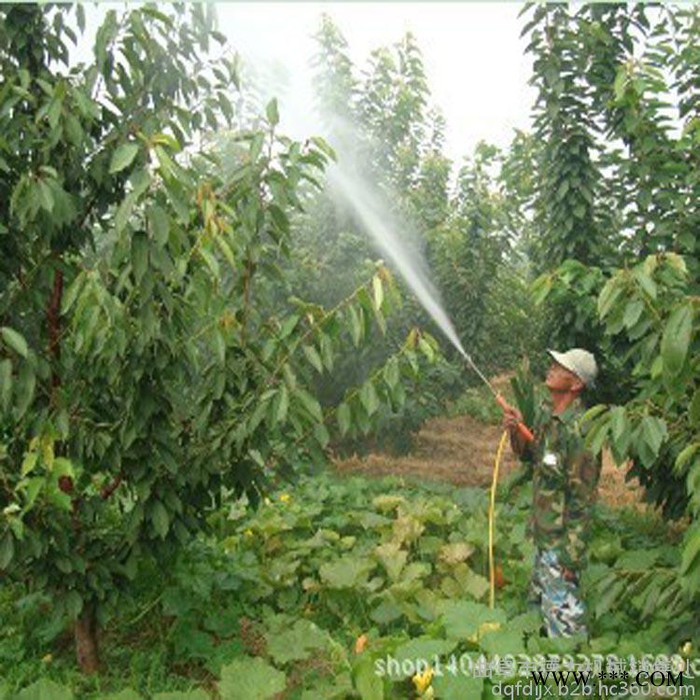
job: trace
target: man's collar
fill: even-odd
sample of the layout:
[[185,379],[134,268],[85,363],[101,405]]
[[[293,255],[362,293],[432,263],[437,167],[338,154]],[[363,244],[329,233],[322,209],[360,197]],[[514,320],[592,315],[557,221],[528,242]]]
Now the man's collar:
[[555,418],[565,425],[569,425],[580,412],[581,404],[580,398],[576,398],[565,410],[558,414],[552,414],[554,418]]

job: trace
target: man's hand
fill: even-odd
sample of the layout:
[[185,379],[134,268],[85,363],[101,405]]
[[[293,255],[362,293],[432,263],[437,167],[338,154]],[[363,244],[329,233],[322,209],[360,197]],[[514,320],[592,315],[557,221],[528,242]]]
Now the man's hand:
[[520,411],[516,408],[507,403],[503,397],[499,395],[497,401],[502,409],[504,414],[503,421],[503,425],[509,434],[511,446],[514,452],[520,457],[524,457],[528,448],[528,443],[532,438],[523,438],[523,432],[530,433],[523,425],[523,417]]
[[503,401],[502,405],[504,417],[503,418],[503,426],[510,432],[511,436],[516,433],[518,424],[523,421],[523,416],[519,410]]

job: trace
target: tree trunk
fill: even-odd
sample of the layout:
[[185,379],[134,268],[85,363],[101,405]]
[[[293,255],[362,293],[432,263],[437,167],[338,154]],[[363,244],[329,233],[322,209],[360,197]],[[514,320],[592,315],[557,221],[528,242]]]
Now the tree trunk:
[[98,633],[98,626],[94,608],[90,606],[86,606],[75,624],[75,635],[76,651],[78,664],[82,672],[86,674],[93,674],[98,672],[99,668]]

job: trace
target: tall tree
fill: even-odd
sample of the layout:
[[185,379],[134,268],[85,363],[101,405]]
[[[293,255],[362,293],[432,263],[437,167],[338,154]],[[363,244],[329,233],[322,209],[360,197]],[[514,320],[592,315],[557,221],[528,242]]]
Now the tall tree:
[[[292,215],[301,208],[300,182],[316,180],[331,152],[320,138],[301,145],[277,133],[277,101],[270,101],[257,129],[233,134],[234,145],[223,153],[201,147],[203,131],[232,124],[234,113],[228,97],[238,82],[236,59],[209,60],[210,41],[222,42],[205,5],[161,10],[149,6],[120,14],[111,9],[97,32],[92,61],[61,72],[55,63],[68,60],[69,8],[14,5],[0,8],[0,169],[0,227],[0,571],[51,597],[55,619],[73,621],[79,663],[85,671],[96,671],[98,660],[97,627],[116,609],[144,561],[163,562],[207,525],[207,514],[227,489],[258,500],[271,480],[322,459],[336,421],[340,432],[368,430],[381,406],[402,401],[401,378],[417,366],[415,338],[404,344],[386,376],[380,371],[325,412],[310,390],[315,375],[332,371],[339,349],[353,343],[360,349],[390,306],[391,277],[382,269],[330,311],[298,301],[292,306],[264,299],[281,258],[291,253]],[[82,25],[82,7],[74,8]]]

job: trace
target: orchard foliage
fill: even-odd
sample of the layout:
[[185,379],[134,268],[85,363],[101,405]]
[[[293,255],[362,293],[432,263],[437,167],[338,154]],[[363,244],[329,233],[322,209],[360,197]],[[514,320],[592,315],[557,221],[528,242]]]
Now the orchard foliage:
[[693,521],[687,532],[681,569],[684,584],[693,593],[700,591],[700,527],[697,520],[700,513],[700,357],[699,338],[700,318],[697,295],[692,295],[688,271],[682,257],[669,253],[648,258],[630,270],[619,271],[608,281],[600,294],[598,306],[607,334],[625,336],[630,343],[629,359],[634,363],[632,371],[637,390],[633,398],[624,405],[598,406],[589,411],[589,442],[596,452],[607,442],[618,463],[630,458],[635,462],[632,471],[646,487],[649,497],[662,504],[667,514],[679,516],[686,506]]
[[[299,144],[277,133],[278,109],[274,99],[252,129],[236,129],[232,96],[240,85],[236,57],[207,58],[222,41],[205,5],[162,11],[149,6],[122,14],[109,10],[97,34],[90,63],[69,66],[67,42],[76,42],[70,12],[83,26],[82,9],[17,5],[2,10],[0,116],[0,210],[0,569],[53,597],[55,617],[75,619],[79,661],[87,671],[97,665],[96,630],[150,557],[162,562],[204,527],[204,517],[225,492],[244,493],[255,503],[276,475],[321,460],[334,432],[366,431],[383,401],[401,406],[403,374],[419,371],[418,355],[433,358],[433,340],[414,331],[398,354],[337,406],[324,411],[310,388],[313,376],[332,372],[340,346],[364,343],[384,322],[391,305],[392,276],[380,267],[330,311],[299,301],[274,305],[269,299],[269,279],[281,273],[277,264],[291,253],[292,215],[301,208],[302,182],[315,183],[333,152],[320,138]],[[229,127],[226,149],[206,133]]]
[[680,573],[684,588],[695,596],[700,590],[700,540],[698,526],[698,421],[700,360],[698,353],[698,163],[700,144],[697,135],[697,50],[700,28],[697,6],[680,8],[591,4],[575,11],[567,6],[539,6],[532,10],[525,28],[535,60],[534,81],[541,95],[536,117],[540,135],[548,137],[536,160],[543,188],[532,201],[540,227],[539,237],[554,254],[547,264],[540,256],[540,268],[545,271],[535,285],[535,294],[550,305],[554,343],[583,345],[597,352],[604,368],[596,405],[588,412],[588,442],[596,452],[608,445],[619,463],[632,459],[631,474],[639,477],[652,501],[662,506],[668,517],[690,516]]

